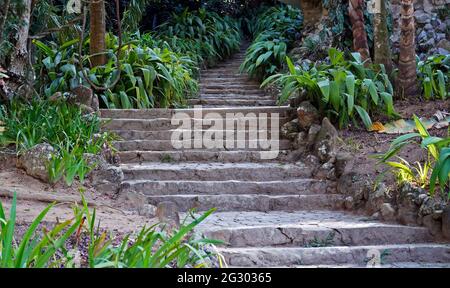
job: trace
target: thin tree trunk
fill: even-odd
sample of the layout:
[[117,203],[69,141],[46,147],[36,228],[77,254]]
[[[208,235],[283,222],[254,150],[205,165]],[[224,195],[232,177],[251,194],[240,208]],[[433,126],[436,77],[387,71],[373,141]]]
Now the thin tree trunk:
[[20,27],[17,34],[17,39],[14,50],[11,54],[9,64],[6,68],[6,74],[10,77],[6,79],[3,79],[3,83],[0,89],[1,96],[5,99],[12,99],[15,95],[20,95],[24,97],[28,97],[32,91],[30,88],[34,77],[33,72],[29,64],[28,38],[29,34],[32,0],[24,0],[24,8],[23,13],[20,17]]
[[10,66],[8,70],[13,73],[17,75],[25,76],[28,63],[28,41],[29,31],[31,12],[31,8],[32,0],[25,0],[23,13],[21,19],[20,29],[19,29],[17,34],[18,36],[14,51],[11,56]]
[[387,15],[386,0],[376,0],[376,10],[374,16],[374,62],[378,64],[383,64],[385,67],[388,74],[391,74],[393,68],[390,45],[388,28],[387,27]]
[[106,34],[105,11],[105,5],[104,0],[91,0],[90,5],[90,55],[94,55],[91,58],[91,63],[92,67],[100,66],[106,64],[106,56],[104,53],[106,50],[105,36]]
[[397,81],[397,95],[400,97],[409,97],[418,95],[418,90],[416,68],[415,38],[414,9],[413,0],[401,0],[401,18],[400,29],[401,27],[400,44],[399,62],[398,66],[399,70]]
[[0,44],[3,40],[3,33],[4,29],[8,16],[10,5],[10,0],[6,0],[4,7],[2,7],[4,11],[2,20],[0,24]]
[[368,44],[367,36],[364,25],[363,2],[363,0],[349,0],[349,16],[352,24],[353,40],[353,49],[361,54],[362,60],[365,61],[371,62],[369,49]]

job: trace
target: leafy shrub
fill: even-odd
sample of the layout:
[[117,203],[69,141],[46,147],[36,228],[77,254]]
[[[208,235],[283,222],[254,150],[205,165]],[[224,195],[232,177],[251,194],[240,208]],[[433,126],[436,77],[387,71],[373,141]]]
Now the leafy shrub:
[[[198,89],[198,83],[191,75],[191,60],[187,57],[180,57],[166,48],[165,49],[134,46],[130,46],[123,51],[121,59],[121,68],[123,72],[117,85],[100,96],[108,108],[124,109],[137,108],[141,109],[146,108],[179,106],[184,104],[186,98],[197,93]],[[100,74],[102,78],[109,82],[114,71],[109,71],[109,63],[104,67],[97,67],[96,75]],[[101,78],[97,76],[99,83]]]
[[89,167],[83,156],[84,153],[89,153],[96,154],[100,152],[104,145],[108,145],[113,138],[113,136],[107,133],[99,134],[101,123],[100,119],[95,115],[84,115],[78,107],[68,105],[63,101],[56,103],[52,103],[47,100],[36,99],[29,103],[24,103],[16,101],[12,102],[8,109],[3,107],[0,113],[0,121],[4,123],[5,130],[0,136],[0,144],[4,145],[15,144],[19,153],[27,150],[41,143],[47,143],[53,146],[57,150],[49,163],[49,175],[52,182],[56,182],[63,177],[70,186],[76,175],[82,181],[84,177],[93,167]]
[[[450,189],[450,134],[445,138],[431,136],[423,124],[417,116],[413,116],[416,125],[417,133],[411,133],[400,136],[392,142],[388,151],[378,157],[381,162],[386,164],[393,168],[398,178],[399,182],[409,182],[424,187],[428,186],[432,195],[434,194],[437,182],[443,191]],[[405,160],[397,156],[403,147],[409,144],[417,144],[416,140],[418,137],[421,141],[420,148],[427,150],[427,159],[424,164],[416,163],[416,167],[411,168],[411,165]],[[387,161],[396,155],[402,162]],[[450,198],[450,190],[449,195]]]
[[[52,96],[57,92],[67,92],[82,84],[87,84],[84,80],[82,73],[78,67],[78,60],[79,56],[77,52],[77,46],[79,42],[79,39],[75,39],[70,41],[66,42],[61,45],[51,42],[47,45],[39,40],[33,40],[40,53],[37,53],[38,57],[35,67],[38,75],[36,86],[40,93],[48,97]],[[89,69],[86,67],[87,73],[89,73]]]
[[[103,101],[104,107],[117,109],[166,107],[183,105],[186,97],[198,93],[198,82],[191,77],[193,62],[187,57],[180,56],[166,48],[159,48],[141,47],[132,43],[122,47],[119,62],[122,73],[118,83],[106,91],[99,92],[99,96]],[[67,92],[81,84],[89,85],[85,79],[79,65],[78,40],[73,40],[59,46],[53,43],[45,44],[38,41],[33,41],[42,53],[42,59],[36,67],[40,72],[40,79],[37,85],[48,98],[56,92]],[[107,38],[107,44],[109,51],[109,61],[103,66],[96,67],[91,69],[84,67],[84,72],[92,82],[99,86],[111,86],[118,74],[114,52],[118,49],[117,38],[109,34]]]
[[256,22],[253,29],[254,37],[256,37],[261,33],[268,31],[273,31],[277,32],[281,34],[280,36],[292,41],[299,38],[297,34],[301,32],[301,30],[303,23],[303,16],[300,10],[289,5],[278,5],[280,6],[271,7],[262,12],[257,18]]
[[143,227],[137,235],[126,235],[118,245],[114,247],[108,238],[106,232],[100,233],[96,228],[96,214],[95,209],[91,215],[84,200],[84,209],[87,221],[87,230],[89,235],[88,258],[88,264],[90,268],[164,268],[175,267],[179,268],[188,267],[208,267],[208,261],[213,255],[203,249],[205,244],[217,244],[222,242],[204,238],[196,239],[189,235],[196,226],[212,213],[216,209],[211,209],[190,223],[186,224],[183,223],[179,229],[171,232],[167,232],[163,229],[158,229],[158,224],[148,227]]
[[365,125],[367,129],[371,129],[372,123],[369,114],[372,110],[380,110],[389,116],[396,116],[393,104],[393,88],[382,66],[373,66],[373,68],[366,68],[358,53],[353,53],[351,59],[345,59],[344,53],[332,47],[329,51],[329,63],[310,64],[305,62],[302,67],[294,66],[291,60],[287,58],[289,72],[285,74],[277,74],[268,78],[263,82],[262,87],[271,83],[279,84],[282,88],[279,104],[286,102],[291,95],[301,90],[305,90],[311,102],[315,105],[330,118],[337,119],[340,127],[346,126],[350,120],[354,120],[356,112]]
[[241,71],[245,71],[252,77],[257,77],[264,78],[267,76],[271,75],[281,68],[286,57],[287,50],[287,46],[285,38],[281,38],[277,32],[269,31],[258,35],[254,42],[247,51],[245,60],[241,66]]
[[295,39],[299,38],[299,33],[301,30],[303,19],[301,11],[290,6],[286,5],[280,5],[266,10],[259,15],[255,23],[251,24],[247,21],[245,22],[246,28],[254,34],[254,39],[251,45],[246,52],[246,57],[244,62],[240,68],[241,72],[246,72],[252,77],[263,79],[275,73],[281,69],[289,47]]
[[200,65],[211,66],[215,64],[218,60],[223,59],[233,54],[234,52],[239,50],[240,42],[240,28],[237,21],[227,16],[223,17],[214,12],[208,11],[204,9],[200,9],[197,11],[189,11],[186,9],[180,14],[172,14],[171,18],[159,26],[156,34],[158,38],[170,43],[173,38],[177,39],[176,51],[186,55],[195,52],[201,60]]
[[450,55],[434,55],[427,58],[426,60],[418,62],[418,71],[419,79],[423,89],[424,97],[426,100],[441,98],[439,99],[445,100],[449,96],[450,86]]
[[23,235],[21,241],[15,240],[16,216],[16,193],[14,195],[11,206],[9,219],[6,218],[2,204],[0,201],[0,268],[36,268],[57,267],[58,261],[56,257],[57,252],[65,256],[68,252],[65,248],[65,243],[76,230],[79,226],[82,218],[80,214],[75,215],[74,219],[63,222],[56,225],[51,230],[43,229],[41,235],[37,234],[37,229],[54,204],[49,205],[34,219]]
[[[16,224],[16,194],[14,194],[11,206],[9,218],[6,218],[2,203],[0,201],[0,268],[21,268],[74,267],[82,263],[75,263],[75,254],[79,253],[78,241],[84,226],[88,233],[87,261],[86,265],[90,268],[100,268],[111,267],[120,268],[185,267],[208,267],[208,260],[215,256],[203,249],[204,244],[212,244],[221,242],[203,238],[195,239],[189,236],[193,229],[214,211],[214,209],[208,211],[190,223],[182,225],[179,230],[168,233],[160,229],[155,225],[149,228],[143,228],[137,235],[127,234],[118,246],[114,246],[107,236],[107,232],[100,232],[96,220],[95,208],[91,214],[82,195],[82,208],[75,206],[73,219],[58,223],[52,228],[42,227],[42,233],[38,233],[38,228],[43,225],[43,220],[55,204],[48,205],[32,222],[19,241],[15,240]],[[70,239],[75,241],[75,249],[68,250],[65,243]]]
[[188,39],[180,38],[176,36],[172,37],[157,35],[150,33],[146,33],[142,35],[138,34],[133,35],[137,42],[143,47],[158,47],[162,49],[167,49],[176,53],[179,57],[189,60],[184,63],[190,70],[193,77],[198,79],[200,65],[207,61],[204,55],[208,57],[215,57],[215,52],[213,47],[208,43],[199,42],[193,39]]

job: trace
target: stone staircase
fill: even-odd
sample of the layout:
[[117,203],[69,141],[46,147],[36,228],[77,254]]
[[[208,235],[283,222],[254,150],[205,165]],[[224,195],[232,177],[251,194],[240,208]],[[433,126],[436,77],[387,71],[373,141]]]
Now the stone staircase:
[[[124,139],[114,143],[119,152],[125,179],[122,184],[122,189],[135,191],[144,194],[149,204],[155,205],[162,201],[170,201],[176,203],[180,211],[186,212],[193,207],[201,211],[216,207],[217,211],[209,217],[196,230],[207,237],[222,240],[226,243],[217,249],[225,258],[229,266],[242,267],[365,267],[367,262],[377,261],[388,267],[450,267],[450,244],[437,244],[425,228],[382,223],[336,210],[336,204],[343,196],[336,194],[336,182],[314,179],[315,166],[305,161],[289,162],[290,142],[280,139],[280,152],[275,159],[261,160],[261,147],[251,148],[249,142],[259,140],[246,131],[246,146],[238,148],[217,147],[211,148],[174,149],[171,138],[178,125],[172,125],[171,120],[175,113],[185,113],[195,120],[200,109],[196,107],[185,109],[115,110],[101,110],[102,118],[110,119],[105,128],[116,133]],[[232,113],[257,116],[266,113],[271,117],[277,117],[280,126],[288,120],[288,107],[275,106],[275,100],[259,89],[259,84],[238,73],[238,68],[244,57],[245,48],[240,53],[215,68],[202,72],[200,95],[199,99],[189,99],[189,105],[202,105],[202,114],[213,113],[216,118]],[[203,130],[207,130],[211,125],[201,125]],[[252,121],[247,121],[245,127],[251,127]],[[236,130],[225,128],[225,134]],[[194,132],[188,132],[188,136],[194,138]],[[271,131],[268,125],[269,136]]]

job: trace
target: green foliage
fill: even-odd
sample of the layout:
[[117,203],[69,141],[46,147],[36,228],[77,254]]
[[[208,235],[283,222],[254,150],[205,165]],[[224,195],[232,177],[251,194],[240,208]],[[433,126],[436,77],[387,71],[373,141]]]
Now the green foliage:
[[418,62],[418,73],[420,82],[422,85],[424,98],[427,100],[434,99],[440,99],[444,100],[449,97],[450,85],[450,55],[434,55],[427,58],[426,60]]
[[[79,56],[77,50],[79,39],[74,39],[61,45],[51,42],[48,45],[38,40],[33,40],[33,42],[38,49],[39,50],[37,63],[34,67],[39,75],[36,85],[39,92],[47,97],[51,96],[57,92],[67,92],[80,85],[88,85],[87,81],[84,81],[82,73],[79,69],[78,62]],[[89,69],[86,67],[86,73],[89,73]]]
[[212,213],[216,209],[211,209],[192,222],[187,224],[182,224],[180,228],[169,233],[163,229],[159,229],[157,224],[147,228],[147,227],[142,228],[138,234],[133,237],[130,235],[126,235],[118,246],[113,246],[107,238],[106,232],[100,233],[95,229],[95,209],[92,215],[87,214],[87,223],[90,240],[88,250],[89,268],[166,268],[175,267],[179,268],[188,267],[208,267],[208,261],[213,255],[202,248],[207,244],[218,244],[222,242],[204,238],[196,239],[189,235],[196,226]]
[[139,24],[141,21],[145,12],[145,9],[150,2],[153,2],[150,0],[130,0],[128,4],[127,8],[123,14],[123,18],[121,22],[123,31],[130,32],[138,31],[139,29]]
[[172,17],[157,28],[156,38],[163,40],[170,44],[173,38],[176,38],[175,51],[187,55],[192,55],[193,52],[198,55],[197,60],[199,65],[203,65],[210,66],[216,64],[218,60],[223,59],[233,54],[234,52],[239,50],[240,42],[240,28],[237,21],[228,16],[223,17],[214,12],[211,12],[201,8],[197,11],[190,11],[186,10],[179,14],[172,14]]
[[[23,268],[74,267],[82,263],[75,263],[74,254],[81,252],[78,244],[83,226],[88,233],[87,261],[86,265],[90,268],[125,268],[208,267],[208,260],[215,256],[203,249],[205,244],[217,244],[222,242],[203,238],[194,239],[191,235],[193,229],[215,210],[211,209],[189,223],[181,225],[180,229],[169,233],[155,225],[149,228],[144,228],[136,235],[126,234],[119,245],[113,245],[112,241],[107,232],[100,232],[95,210],[89,211],[87,203],[82,195],[83,207],[74,206],[74,215],[73,219],[58,223],[51,229],[42,226],[42,233],[38,233],[38,228],[44,224],[44,219],[55,204],[49,205],[34,219],[19,241],[15,240],[16,224],[16,195],[15,193],[11,206],[9,218],[6,218],[3,206],[0,201],[0,268]],[[75,241],[75,247],[71,250],[66,249],[66,242],[70,239]]]
[[41,143],[47,143],[53,146],[56,151],[48,163],[49,174],[51,182],[56,182],[63,177],[67,184],[71,184],[76,176],[82,181],[84,177],[93,167],[89,166],[82,155],[86,153],[98,154],[105,145],[109,145],[109,141],[113,140],[113,136],[107,133],[99,134],[101,123],[100,119],[95,115],[83,115],[82,111],[77,107],[68,105],[64,100],[57,103],[52,103],[47,100],[36,99],[29,103],[24,103],[16,101],[12,102],[9,108],[3,107],[0,113],[0,121],[4,123],[5,130],[0,136],[0,145],[4,145],[15,144],[18,152],[21,153]]
[[[191,59],[185,56],[180,56],[166,48],[153,48],[137,45],[132,43],[122,47],[120,55],[120,67],[122,71],[120,80],[114,87],[99,93],[99,97],[107,108],[116,109],[167,107],[183,105],[186,97],[198,93],[198,83],[192,76],[193,63]],[[37,85],[48,98],[56,92],[67,92],[80,85],[89,85],[85,79],[79,65],[78,44],[79,40],[75,39],[59,46],[53,43],[45,44],[39,41],[33,41],[41,53],[41,59],[35,67],[41,72]],[[109,61],[103,66],[96,67],[91,69],[84,67],[85,73],[94,84],[101,86],[110,86],[116,78],[118,71],[116,64],[114,52],[118,49],[117,38],[108,33],[107,44],[109,51]]]
[[253,29],[254,37],[257,37],[261,33],[269,31],[277,32],[281,34],[280,36],[285,38],[290,41],[294,40],[298,37],[296,34],[300,32],[303,24],[303,16],[300,10],[293,7],[289,5],[279,5],[267,9],[258,15]]
[[397,159],[399,159],[399,162],[389,161],[384,162],[392,168],[395,175],[399,183],[413,183],[418,186],[424,188],[428,185],[431,168],[430,162],[426,162],[422,165],[418,160],[413,165],[403,158],[396,156]]
[[241,72],[247,72],[250,76],[262,79],[274,74],[281,69],[289,47],[297,37],[302,27],[303,18],[300,10],[291,7],[287,5],[282,5],[263,10],[258,16],[255,23],[245,22],[246,28],[256,37],[246,53],[246,59],[240,68]]
[[254,42],[247,51],[245,60],[241,66],[241,72],[244,71],[248,73],[252,77],[266,78],[268,76],[273,74],[281,68],[286,57],[287,50],[287,46],[285,38],[281,38],[277,32],[273,31],[269,31],[258,35]]
[[[424,187],[429,186],[430,192],[433,196],[437,183],[443,191],[450,189],[450,135],[445,138],[431,136],[423,124],[417,116],[413,117],[416,124],[416,128],[418,132],[406,134],[398,137],[392,142],[388,151],[377,157],[381,162],[386,164],[393,168],[400,182],[410,182]],[[426,150],[428,157],[424,164],[416,163],[416,167],[411,168],[411,165],[405,160],[400,157],[400,162],[387,161],[391,158],[398,155],[402,148],[409,144],[417,144],[416,139],[418,138],[421,140],[420,147]]]
[[[198,82],[192,78],[192,70],[193,61],[188,57],[184,56],[180,56],[166,48],[153,48],[131,45],[124,48],[121,54],[121,68],[123,72],[119,81],[111,90],[107,91],[101,97],[108,108],[124,109],[137,108],[142,109],[146,108],[179,106],[184,104],[186,98],[196,94],[198,90]],[[112,60],[104,67],[98,67],[95,73],[100,82],[104,81],[108,82],[115,73]]]
[[9,219],[6,218],[4,208],[0,201],[0,268],[35,268],[58,267],[58,261],[57,254],[62,255],[67,257],[68,252],[65,248],[65,243],[80,225],[82,219],[81,214],[76,214],[74,219],[56,224],[51,230],[43,229],[41,235],[36,232],[46,216],[54,204],[50,205],[41,212],[32,222],[24,233],[20,241],[15,240],[16,218],[16,204],[17,200],[15,193],[11,205]]
[[268,78],[263,82],[262,86],[274,83],[282,87],[279,103],[285,103],[292,94],[302,90],[306,91],[310,101],[329,117],[338,121],[340,128],[345,126],[358,115],[363,122],[367,129],[371,129],[372,123],[369,113],[375,110],[379,110],[391,117],[397,116],[393,104],[393,89],[391,83],[382,66],[365,67],[358,53],[353,53],[349,59],[345,58],[344,53],[332,47],[329,51],[329,62],[316,64],[304,63],[303,67],[295,66],[288,57],[287,62],[289,70],[286,74],[277,74]]

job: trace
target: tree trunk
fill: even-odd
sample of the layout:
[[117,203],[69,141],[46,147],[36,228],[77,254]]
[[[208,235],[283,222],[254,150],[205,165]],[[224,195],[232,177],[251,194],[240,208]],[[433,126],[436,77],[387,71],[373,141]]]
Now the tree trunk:
[[386,0],[376,0],[376,4],[374,16],[374,62],[378,64],[383,64],[385,67],[388,74],[391,74],[393,68],[390,45],[389,34],[387,26],[387,15]]
[[0,23],[0,44],[2,43],[3,39],[3,31],[7,20],[10,7],[10,0],[6,0],[6,1],[3,7],[2,6],[3,12],[3,17],[1,22]]
[[13,73],[17,75],[25,76],[26,70],[28,63],[28,39],[30,22],[31,12],[31,6],[32,0],[26,0],[23,13],[21,18],[21,22],[22,22],[17,34],[18,36],[14,51],[11,56],[10,66],[8,70]]
[[3,80],[0,89],[1,98],[11,99],[18,94],[25,97],[29,96],[32,90],[30,89],[34,77],[29,60],[28,41],[32,4],[32,0],[24,0],[24,8],[23,13],[20,17],[20,24],[14,49],[10,56],[9,64],[6,68],[6,74],[10,77]]
[[105,36],[106,34],[105,11],[105,5],[104,0],[91,0],[90,5],[90,47],[91,63],[92,67],[100,66],[106,64],[106,56],[104,53],[106,50]]
[[399,70],[397,81],[397,95],[402,98],[405,97],[415,96],[418,94],[418,90],[416,68],[415,38],[414,9],[413,0],[401,0],[401,20],[400,27],[401,31],[400,38]]
[[363,61],[371,62],[369,49],[368,44],[367,36],[364,25],[363,2],[363,0],[349,0],[349,16],[352,24],[353,40],[353,47],[354,51],[359,52],[361,55]]

